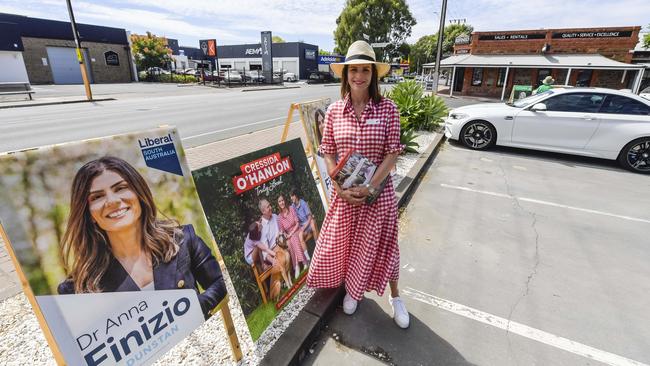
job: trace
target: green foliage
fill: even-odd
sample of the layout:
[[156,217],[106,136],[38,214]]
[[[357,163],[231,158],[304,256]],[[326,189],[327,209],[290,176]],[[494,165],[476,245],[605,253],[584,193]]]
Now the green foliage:
[[143,36],[134,34],[131,35],[132,49],[132,53],[135,59],[137,68],[140,70],[145,70],[151,67],[163,67],[166,63],[170,61],[172,50],[167,47],[165,38],[158,37],[147,31],[147,34]]
[[274,318],[277,312],[273,303],[269,301],[269,303],[261,305],[250,314],[246,319],[247,324],[253,341],[256,341],[264,331],[268,325]]
[[[436,53],[437,51],[438,33],[430,35],[426,35],[420,38],[416,43],[411,46],[411,51],[410,55],[411,61],[411,67],[414,72],[416,68],[426,63],[435,62]],[[443,54],[448,54],[453,52],[453,48],[456,37],[462,34],[471,34],[474,28],[470,25],[464,24],[454,24],[445,26],[443,44]]]
[[403,123],[403,118],[400,118],[400,123],[402,127],[400,131],[400,143],[405,146],[403,153],[418,153],[417,149],[419,145],[415,140],[417,136],[416,131],[406,128]]
[[184,83],[195,83],[199,81],[199,79],[193,75],[173,74],[150,74],[142,70],[138,75],[140,81],[154,82],[173,83],[181,84]]
[[272,43],[284,43],[286,42],[282,37],[278,36],[272,36]]
[[436,128],[447,114],[448,110],[443,100],[435,95],[424,96],[424,91],[421,85],[412,80],[407,81],[397,84],[386,96],[394,101],[399,108],[403,130],[432,130]]
[[[650,33],[648,33],[644,35],[643,40],[643,47],[646,48],[650,48]],[[648,29],[650,30],[650,25],[648,25]]]
[[319,55],[321,55],[328,56],[332,54],[332,52],[321,49],[319,49]]
[[369,37],[370,42],[388,42],[389,46],[383,52],[377,49],[377,59],[382,61],[384,53],[391,57],[396,56],[396,51],[411,34],[412,28],[416,23],[405,0],[347,0],[344,8],[336,21],[337,25],[334,35],[336,45],[335,52],[345,55],[349,46],[355,41],[364,39],[364,34]]

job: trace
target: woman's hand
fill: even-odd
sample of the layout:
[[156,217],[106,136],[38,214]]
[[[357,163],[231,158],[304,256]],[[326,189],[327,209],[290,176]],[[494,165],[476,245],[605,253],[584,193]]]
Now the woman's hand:
[[359,206],[364,204],[367,196],[368,192],[367,188],[361,187],[353,187],[340,191],[339,195],[346,201],[351,204],[355,206]]

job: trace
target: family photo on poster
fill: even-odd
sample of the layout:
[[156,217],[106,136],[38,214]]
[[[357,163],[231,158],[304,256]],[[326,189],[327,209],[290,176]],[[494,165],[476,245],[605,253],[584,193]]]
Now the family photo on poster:
[[38,308],[44,319],[65,362],[72,365],[149,365],[206,320],[227,294],[222,272],[217,260],[220,256],[206,221],[177,132],[173,127],[52,146],[0,156],[0,218],[14,256],[29,285],[26,293],[33,294]]
[[194,180],[207,218],[227,267],[253,339],[257,340],[283,307],[287,304],[304,283],[324,215],[324,209],[300,139],[296,139],[193,171]]

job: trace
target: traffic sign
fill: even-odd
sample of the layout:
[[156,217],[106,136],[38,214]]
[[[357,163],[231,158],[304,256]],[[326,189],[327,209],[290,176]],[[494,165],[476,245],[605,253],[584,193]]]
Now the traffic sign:
[[371,47],[376,48],[385,48],[385,47],[390,44],[387,42],[382,42],[378,43],[371,43]]

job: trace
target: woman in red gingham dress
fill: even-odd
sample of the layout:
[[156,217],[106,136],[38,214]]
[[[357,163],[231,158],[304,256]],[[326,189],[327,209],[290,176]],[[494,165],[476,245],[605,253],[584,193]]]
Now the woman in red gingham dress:
[[297,279],[300,273],[299,264],[302,264],[304,269],[306,266],[307,260],[302,249],[300,234],[300,226],[296,212],[293,206],[287,206],[284,196],[280,195],[278,198],[278,203],[280,210],[278,217],[278,223],[280,230],[284,233],[286,237],[292,264],[294,267],[294,277]]
[[[335,188],[312,259],[307,282],[310,287],[323,288],[337,287],[344,283],[346,292],[342,308],[346,314],[354,313],[365,292],[374,290],[382,297],[387,284],[390,284],[391,293],[390,302],[393,307],[395,323],[404,329],[409,326],[409,316],[398,292],[399,258],[397,216],[397,204],[394,189],[389,174],[401,150],[399,112],[394,103],[379,93],[378,79],[390,69],[388,64],[375,62],[374,50],[365,42],[357,41],[350,46],[344,63],[332,64],[332,69],[342,79],[341,94],[343,99],[334,103],[328,108],[325,118],[325,125],[320,150],[324,155],[329,172],[333,171],[339,158],[352,148],[374,162],[378,167],[369,185],[343,190],[333,182]],[[374,192],[386,176],[389,182],[372,205],[365,204],[366,197]]]

